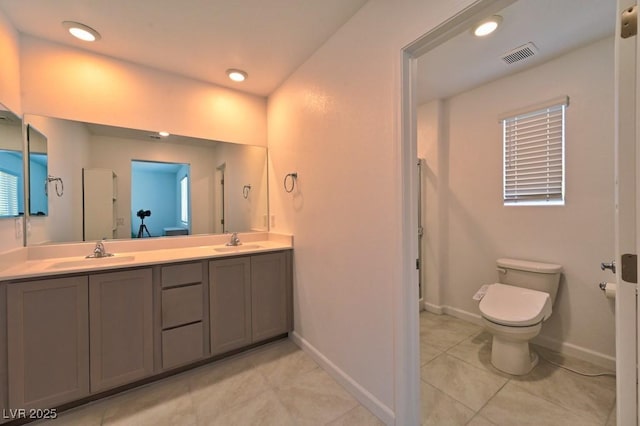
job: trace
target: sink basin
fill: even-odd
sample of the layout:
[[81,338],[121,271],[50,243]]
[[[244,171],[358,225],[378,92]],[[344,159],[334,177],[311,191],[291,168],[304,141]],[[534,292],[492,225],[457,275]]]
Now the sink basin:
[[98,258],[82,258],[77,260],[63,261],[54,263],[49,267],[52,269],[58,269],[79,267],[96,266],[109,265],[129,262],[134,260],[135,256],[128,255],[126,256],[122,256],[114,255],[114,256]]
[[243,245],[235,246],[233,246],[217,247],[213,250],[221,253],[236,252],[237,252],[256,249],[261,248],[261,246],[256,244],[241,244]]

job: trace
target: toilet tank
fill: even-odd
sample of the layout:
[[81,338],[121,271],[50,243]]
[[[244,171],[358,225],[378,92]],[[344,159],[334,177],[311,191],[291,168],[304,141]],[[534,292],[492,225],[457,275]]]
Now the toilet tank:
[[561,265],[522,260],[516,259],[502,258],[497,260],[498,278],[498,282],[504,284],[531,289],[548,293],[550,295],[552,303],[555,301],[562,271]]

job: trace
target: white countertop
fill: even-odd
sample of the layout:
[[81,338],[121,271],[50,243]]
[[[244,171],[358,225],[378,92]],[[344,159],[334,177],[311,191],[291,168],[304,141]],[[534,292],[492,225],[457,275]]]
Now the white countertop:
[[[148,245],[141,250],[133,244],[104,241],[107,252],[114,252],[114,256],[101,258],[86,258],[86,255],[64,255],[60,257],[44,257],[36,248],[30,259],[28,251],[29,247],[25,248],[27,254],[18,256],[14,254],[9,266],[0,270],[0,281],[6,281],[11,280],[109,270],[215,258],[292,249],[292,237],[272,234],[252,235],[244,236],[240,234],[243,244],[238,246],[227,246],[223,243],[215,244],[221,241],[219,237],[208,240],[183,238],[183,244],[176,243],[175,239],[162,241],[158,240],[158,249],[149,248]],[[66,254],[78,251],[77,248],[64,250],[64,244],[56,247],[47,247],[47,254],[56,253]],[[191,245],[195,243],[206,242],[215,243],[210,245]],[[96,243],[83,243],[83,248],[92,247]],[[172,244],[162,244],[169,240]]]

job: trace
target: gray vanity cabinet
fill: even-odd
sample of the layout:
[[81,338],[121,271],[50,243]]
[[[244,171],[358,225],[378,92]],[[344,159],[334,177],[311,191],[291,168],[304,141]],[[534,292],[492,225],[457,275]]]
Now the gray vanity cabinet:
[[210,339],[211,355],[219,354],[248,345],[252,342],[251,333],[251,262],[249,257],[236,257],[220,260],[216,260],[209,262]]
[[89,392],[89,325],[87,276],[12,283],[7,285],[8,386],[9,392],[9,408],[44,408],[51,407],[87,396]]
[[292,288],[291,251],[282,251],[213,261],[209,262],[211,355],[216,355],[289,332],[292,328]]
[[152,272],[151,268],[138,269],[91,275],[89,281],[90,343],[90,358],[91,392],[95,393],[149,376],[153,373],[153,303]]
[[252,341],[256,342],[285,333],[291,330],[292,292],[291,274],[287,273],[290,269],[290,252],[286,251],[251,256],[251,301],[252,323]]
[[7,341],[7,352],[0,350],[0,409],[45,409],[78,400],[180,367],[188,366],[215,356],[243,348],[292,331],[292,273],[291,250],[273,252],[101,272],[77,276],[0,283],[0,342]]
[[207,303],[203,278],[203,261],[165,266],[161,267],[160,316],[160,331],[161,364],[163,370],[169,369],[202,359],[205,355],[205,326],[204,322]]

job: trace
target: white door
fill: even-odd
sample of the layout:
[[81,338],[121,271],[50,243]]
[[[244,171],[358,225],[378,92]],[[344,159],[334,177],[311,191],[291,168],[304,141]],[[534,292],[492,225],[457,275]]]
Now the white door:
[[[616,359],[617,381],[617,425],[638,425],[638,404],[637,357],[639,345],[636,285],[631,278],[623,279],[622,255],[638,253],[638,232],[640,228],[637,214],[640,210],[637,206],[638,199],[637,192],[640,186],[636,172],[638,164],[637,155],[640,145],[639,133],[636,128],[640,97],[638,81],[638,68],[636,62],[638,45],[636,36],[625,38],[621,36],[621,18],[618,19],[615,37],[616,55],[616,111],[617,129],[615,141],[616,147],[616,251],[615,255],[617,288],[616,307]],[[623,11],[635,6],[638,0],[617,0],[619,18]]]

